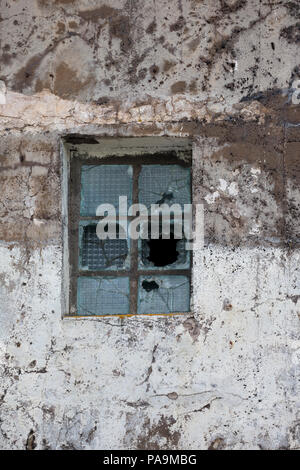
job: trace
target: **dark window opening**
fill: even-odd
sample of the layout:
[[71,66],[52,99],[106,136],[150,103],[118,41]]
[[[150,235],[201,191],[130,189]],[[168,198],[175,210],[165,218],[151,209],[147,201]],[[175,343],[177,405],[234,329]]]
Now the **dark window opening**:
[[174,233],[169,240],[162,239],[162,236],[158,239],[151,239],[147,241],[149,249],[149,256],[146,258],[157,267],[163,267],[171,265],[177,261],[179,253],[176,248],[178,241],[174,239]]

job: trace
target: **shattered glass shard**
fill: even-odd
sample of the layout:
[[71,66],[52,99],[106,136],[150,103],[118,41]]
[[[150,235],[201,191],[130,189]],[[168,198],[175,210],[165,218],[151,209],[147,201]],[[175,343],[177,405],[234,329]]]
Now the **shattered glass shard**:
[[82,277],[78,278],[77,298],[78,315],[113,315],[118,314],[120,315],[129,313],[129,277],[108,277]]
[[96,222],[80,221],[79,240],[79,268],[82,270],[88,270],[93,271],[109,269],[110,270],[117,270],[129,268],[130,262],[129,255],[128,240],[119,238],[113,239],[100,240],[97,236],[96,229]]
[[164,203],[168,205],[177,204],[183,205],[191,202],[190,177],[190,168],[186,168],[179,165],[143,165],[139,177],[139,202],[145,205],[148,209],[151,204],[158,204],[160,205]]
[[190,285],[188,277],[184,276],[171,275],[167,276],[140,276],[139,280],[138,295],[138,314],[159,314],[179,312],[188,312],[190,308]]
[[112,204],[115,208],[117,212],[119,201],[119,196],[127,196],[128,200],[128,206],[132,205],[132,167],[127,165],[83,165],[81,171],[81,197],[80,216],[95,216],[98,205],[105,203],[106,204]]

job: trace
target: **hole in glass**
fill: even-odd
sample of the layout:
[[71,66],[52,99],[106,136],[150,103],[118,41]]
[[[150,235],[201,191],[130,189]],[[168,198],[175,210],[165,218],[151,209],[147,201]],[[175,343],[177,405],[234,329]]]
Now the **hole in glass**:
[[150,239],[146,241],[149,249],[149,253],[147,257],[148,261],[153,263],[157,267],[162,267],[173,264],[177,261],[179,253],[177,250],[177,244],[179,240],[174,238],[174,232],[170,231],[170,239],[163,239],[161,232],[158,239]]
[[142,286],[147,292],[151,292],[152,290],[159,289],[159,285],[154,281],[149,281],[145,280],[142,282]]

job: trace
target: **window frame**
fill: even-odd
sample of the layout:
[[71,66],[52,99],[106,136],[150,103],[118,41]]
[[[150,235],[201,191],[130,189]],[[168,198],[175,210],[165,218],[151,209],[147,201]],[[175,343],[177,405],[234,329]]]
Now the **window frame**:
[[[65,304],[67,308],[63,316],[79,318],[114,317],[148,316],[153,315],[157,316],[190,314],[192,299],[192,276],[193,256],[192,251],[189,252],[190,260],[189,267],[184,269],[139,269],[138,262],[138,240],[129,239],[130,268],[126,270],[106,270],[92,271],[79,269],[79,221],[96,221],[102,218],[95,215],[91,216],[80,216],[81,183],[81,165],[131,165],[133,170],[132,181],[132,204],[138,203],[139,190],[138,185],[139,173],[143,165],[178,165],[190,169],[190,187],[191,203],[193,203],[192,183],[193,179],[192,152],[190,147],[181,150],[165,149],[157,149],[152,153],[134,151],[134,155],[130,152],[117,155],[110,154],[99,157],[87,152],[81,152],[76,148],[69,148],[68,175],[67,221],[68,265],[68,300]],[[93,277],[129,277],[129,294],[130,302],[129,309],[130,313],[118,314],[77,314],[77,279],[84,276]],[[183,275],[188,278],[190,286],[189,298],[190,302],[190,307],[188,312],[155,313],[151,314],[137,312],[138,306],[138,285],[140,276],[169,276]],[[128,216],[128,222],[134,219],[134,216]]]

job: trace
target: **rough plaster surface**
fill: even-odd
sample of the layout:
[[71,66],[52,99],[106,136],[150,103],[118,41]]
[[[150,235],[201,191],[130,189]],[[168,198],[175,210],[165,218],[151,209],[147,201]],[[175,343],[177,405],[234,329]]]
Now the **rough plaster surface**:
[[[300,309],[299,242],[300,192],[299,105],[291,103],[292,83],[299,71],[299,2],[246,0],[210,2],[206,1],[139,2],[31,1],[1,1],[0,31],[2,54],[1,78],[8,89],[0,107],[0,178],[1,182],[0,203],[0,369],[0,447],[20,449],[137,449],[300,449],[299,379],[300,349],[299,324]],[[99,143],[104,136],[188,136],[193,139],[193,172],[194,200],[205,204],[205,248],[194,253],[192,314],[174,318],[84,319],[62,319],[62,183],[60,145],[69,135],[75,148],[82,140]]]
[[113,97],[125,97],[129,95],[141,100],[148,94],[157,97],[179,94],[206,99],[208,94],[229,102],[268,88],[286,88],[296,72],[299,35],[299,6],[297,1],[267,0],[175,0],[169,1],[115,0],[107,2],[100,0],[55,1],[39,0],[5,1],[1,0],[1,24],[2,62],[5,66],[1,74],[11,90],[31,94],[46,88],[63,98],[77,98],[82,101],[95,101],[100,103]]

